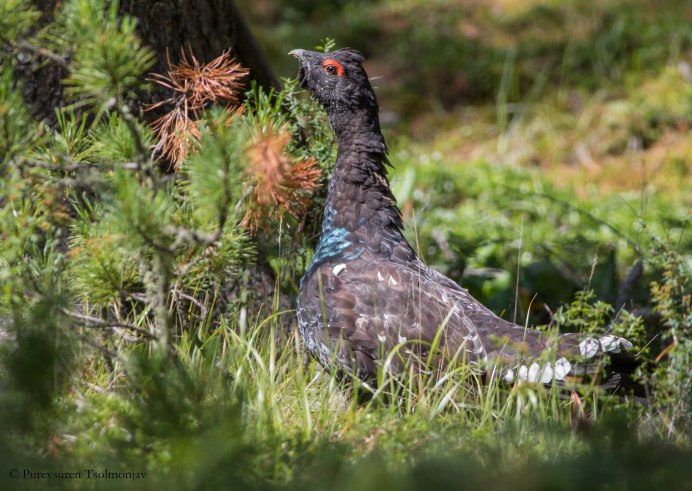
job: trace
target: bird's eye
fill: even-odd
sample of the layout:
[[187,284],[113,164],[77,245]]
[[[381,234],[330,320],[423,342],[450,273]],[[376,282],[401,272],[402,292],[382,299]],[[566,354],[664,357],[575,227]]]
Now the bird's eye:
[[343,67],[337,60],[329,58],[323,61],[322,65],[326,73],[330,75],[338,75],[339,77],[344,76],[345,72]]

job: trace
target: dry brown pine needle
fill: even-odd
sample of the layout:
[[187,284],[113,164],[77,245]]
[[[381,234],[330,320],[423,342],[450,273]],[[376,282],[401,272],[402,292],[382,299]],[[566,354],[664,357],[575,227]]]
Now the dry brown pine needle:
[[182,49],[180,63],[174,65],[167,54],[168,71],[164,74],[152,74],[150,80],[171,90],[173,94],[168,98],[149,106],[146,110],[152,110],[167,105],[172,105],[173,109],[156,120],[152,125],[158,136],[158,142],[154,148],[154,154],[169,159],[176,168],[194,148],[194,143],[198,141],[199,133],[198,122],[207,106],[213,103],[223,103],[229,112],[234,111],[239,103],[239,94],[243,86],[242,79],[248,74],[248,70],[235,61],[228,51],[224,52],[217,58],[206,64],[200,63],[189,49],[188,54]]
[[287,213],[297,218],[304,214],[310,202],[310,198],[305,193],[317,187],[321,172],[314,159],[295,161],[286,153],[286,148],[292,136],[286,129],[278,131],[269,129],[259,133],[247,151],[249,162],[248,173],[254,185],[249,208],[241,224],[254,231],[260,223],[271,217],[281,218]]

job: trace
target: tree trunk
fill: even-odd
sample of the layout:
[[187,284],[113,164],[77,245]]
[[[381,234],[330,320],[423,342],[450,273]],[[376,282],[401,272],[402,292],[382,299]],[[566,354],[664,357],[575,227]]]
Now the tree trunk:
[[[250,75],[246,80],[248,86],[252,79],[266,89],[280,87],[279,81],[273,73],[242,15],[232,0],[121,0],[121,11],[139,19],[138,33],[142,40],[155,51],[157,61],[151,72],[164,73],[167,69],[167,54],[174,63],[181,60],[181,50],[191,51],[200,62],[207,62],[229,49],[242,65],[250,70]],[[50,62],[28,58],[19,63],[17,74],[24,84],[24,96],[35,117],[55,123],[54,108],[65,105],[61,81],[67,74],[64,69]],[[33,0],[35,5],[42,13],[42,22],[51,22],[58,0]],[[152,91],[140,95],[139,106],[168,97],[166,89],[156,85]],[[146,113],[146,119],[156,118],[157,114]]]

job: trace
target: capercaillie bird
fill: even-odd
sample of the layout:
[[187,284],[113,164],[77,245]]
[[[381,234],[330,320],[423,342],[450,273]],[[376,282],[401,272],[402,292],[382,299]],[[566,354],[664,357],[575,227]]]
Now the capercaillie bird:
[[307,349],[328,370],[352,374],[366,381],[373,380],[387,358],[386,369],[395,373],[412,362],[424,370],[445,365],[463,361],[508,382],[520,380],[549,384],[592,371],[603,356],[622,352],[633,346],[626,339],[610,335],[586,338],[574,333],[561,334],[555,339],[539,331],[514,324],[497,316],[452,280],[422,263],[404,236],[402,218],[387,178],[387,147],[380,128],[377,100],[362,64],[363,56],[348,48],[326,53],[297,49],[289,52],[299,60],[298,82],[325,108],[338,142],[336,165],[329,185],[320,238],[314,255],[301,281],[297,307],[299,329]]

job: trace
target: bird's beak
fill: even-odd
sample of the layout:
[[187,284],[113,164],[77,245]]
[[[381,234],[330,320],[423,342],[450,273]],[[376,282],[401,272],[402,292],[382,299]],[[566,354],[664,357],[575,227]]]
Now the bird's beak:
[[288,54],[297,58],[299,63],[298,64],[298,73],[296,77],[299,83],[299,86],[303,88],[307,88],[307,72],[309,72],[309,67],[310,63],[307,62],[307,56],[308,51],[301,49],[294,49],[288,53]]

